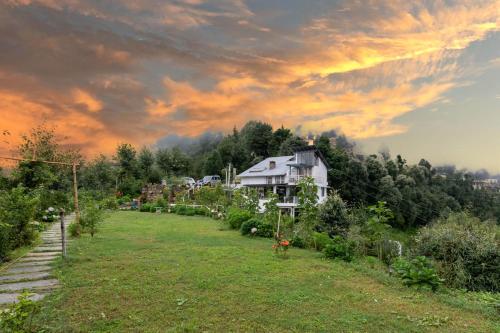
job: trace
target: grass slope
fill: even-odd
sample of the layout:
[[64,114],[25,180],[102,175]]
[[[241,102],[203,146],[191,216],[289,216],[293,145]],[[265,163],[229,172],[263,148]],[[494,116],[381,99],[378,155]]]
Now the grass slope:
[[118,212],[109,218],[94,239],[85,236],[71,244],[67,263],[58,262],[58,274],[64,286],[43,301],[44,310],[36,320],[49,331],[64,332],[295,332],[493,332],[499,328],[492,315],[481,307],[452,298],[448,295],[416,292],[401,286],[399,281],[389,277],[376,267],[370,268],[367,262],[347,263],[322,260],[320,254],[308,250],[290,249],[290,259],[276,258],[271,250],[272,240],[246,238],[233,231],[220,230],[220,224],[207,218],[130,212]]

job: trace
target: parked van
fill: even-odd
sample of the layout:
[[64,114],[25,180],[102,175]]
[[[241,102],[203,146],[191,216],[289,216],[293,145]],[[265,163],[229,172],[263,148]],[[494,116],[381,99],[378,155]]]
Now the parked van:
[[205,176],[202,180],[202,185],[205,186],[207,185],[214,186],[222,181],[219,175],[211,175],[209,176]]

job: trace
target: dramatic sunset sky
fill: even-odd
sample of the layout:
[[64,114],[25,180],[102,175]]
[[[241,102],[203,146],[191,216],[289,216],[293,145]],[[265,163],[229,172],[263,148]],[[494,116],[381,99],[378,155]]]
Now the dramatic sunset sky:
[[172,1],[150,0],[0,0],[0,129],[11,133],[2,137],[0,152],[9,155],[19,134],[44,121],[68,135],[67,143],[79,145],[86,154],[111,153],[119,142],[152,145],[167,135],[195,136],[208,131],[227,131],[252,119],[262,120],[277,126],[284,125],[304,134],[336,129],[355,139],[365,152],[375,152],[382,146],[388,147],[393,154],[402,153],[412,162],[423,156],[435,164],[452,163],[473,169],[484,167],[496,173],[500,170],[500,1],[491,0],[435,1],[382,0],[352,1],[258,0],[184,0]]

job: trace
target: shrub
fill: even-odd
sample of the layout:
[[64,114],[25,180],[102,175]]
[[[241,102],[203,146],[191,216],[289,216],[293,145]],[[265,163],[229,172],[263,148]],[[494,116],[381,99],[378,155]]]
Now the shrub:
[[155,203],[152,205],[155,207],[167,208],[168,206],[168,204],[167,200],[163,199],[164,198],[160,198],[158,199],[157,199]]
[[240,229],[243,222],[247,221],[253,217],[253,214],[250,212],[242,209],[236,208],[231,208],[228,213],[226,220],[231,228],[234,229]]
[[68,227],[68,231],[71,237],[78,237],[80,234],[80,226],[75,223],[71,223]]
[[153,210],[154,209],[152,204],[148,203],[144,203],[140,206],[139,211],[142,212],[152,212]]
[[294,235],[290,242],[291,246],[298,248],[305,248],[306,245],[304,241],[300,236],[296,235]]
[[499,264],[500,260],[499,227],[493,223],[482,222],[478,219],[470,216],[465,213],[452,213],[448,218],[439,220],[435,223],[420,230],[417,236],[414,251],[417,255],[431,256],[436,262],[438,271],[449,286],[474,290],[480,290],[496,292],[500,291],[500,273]]
[[331,240],[331,244],[327,244],[324,249],[323,252],[326,258],[334,259],[339,258],[345,261],[350,262],[354,258],[356,245],[353,241],[347,240],[339,236],[334,236]]
[[131,196],[125,195],[117,199],[117,202],[119,205],[128,204],[132,201],[130,197]]
[[37,331],[32,326],[32,317],[40,311],[40,305],[34,301],[29,299],[30,294],[24,291],[18,298],[18,302],[13,304],[8,308],[4,310],[0,310],[0,326],[1,332],[10,333],[33,332]]
[[194,216],[196,212],[194,208],[184,205],[178,205],[176,206],[175,207],[175,213],[179,215],[192,216]]
[[81,213],[80,222],[84,232],[89,232],[92,238],[97,231],[98,226],[104,219],[104,211],[100,209],[96,202],[91,202],[87,204]]
[[242,223],[240,230],[241,234],[244,235],[248,235],[252,234],[252,229],[254,228],[256,229],[255,236],[270,238],[274,237],[273,236],[273,228],[270,224],[264,223],[261,219],[257,218],[254,217]]
[[410,261],[404,258],[398,258],[393,265],[396,275],[403,280],[403,284],[410,287],[415,286],[419,288],[429,288],[434,291],[438,288],[442,281],[438,276],[436,271],[429,260],[423,256],[418,256]]
[[207,216],[211,215],[210,214],[209,210],[205,207],[196,207],[194,208],[195,212],[195,215]]
[[101,206],[105,209],[113,210],[117,210],[118,209],[118,205],[117,200],[113,197],[106,197],[108,198],[104,198],[101,202]]
[[332,238],[330,238],[328,234],[315,232],[313,235],[313,243],[312,245],[316,250],[321,251],[328,245],[332,245]]
[[351,223],[351,221],[346,204],[344,202],[338,193],[332,193],[323,204],[320,205],[318,214],[320,221],[330,235],[339,235],[346,236],[348,230]]
[[18,187],[7,191],[0,191],[0,260],[5,259],[9,251],[18,247],[30,244],[35,237],[35,233],[30,223],[34,216],[36,207],[38,202],[37,198],[34,198],[25,193],[24,187]]

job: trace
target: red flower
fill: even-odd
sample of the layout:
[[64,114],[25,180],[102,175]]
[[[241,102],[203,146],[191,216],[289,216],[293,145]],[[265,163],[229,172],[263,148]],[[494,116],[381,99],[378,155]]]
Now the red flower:
[[289,241],[287,240],[285,240],[281,242],[280,245],[284,246],[286,246],[284,247],[289,246]]

